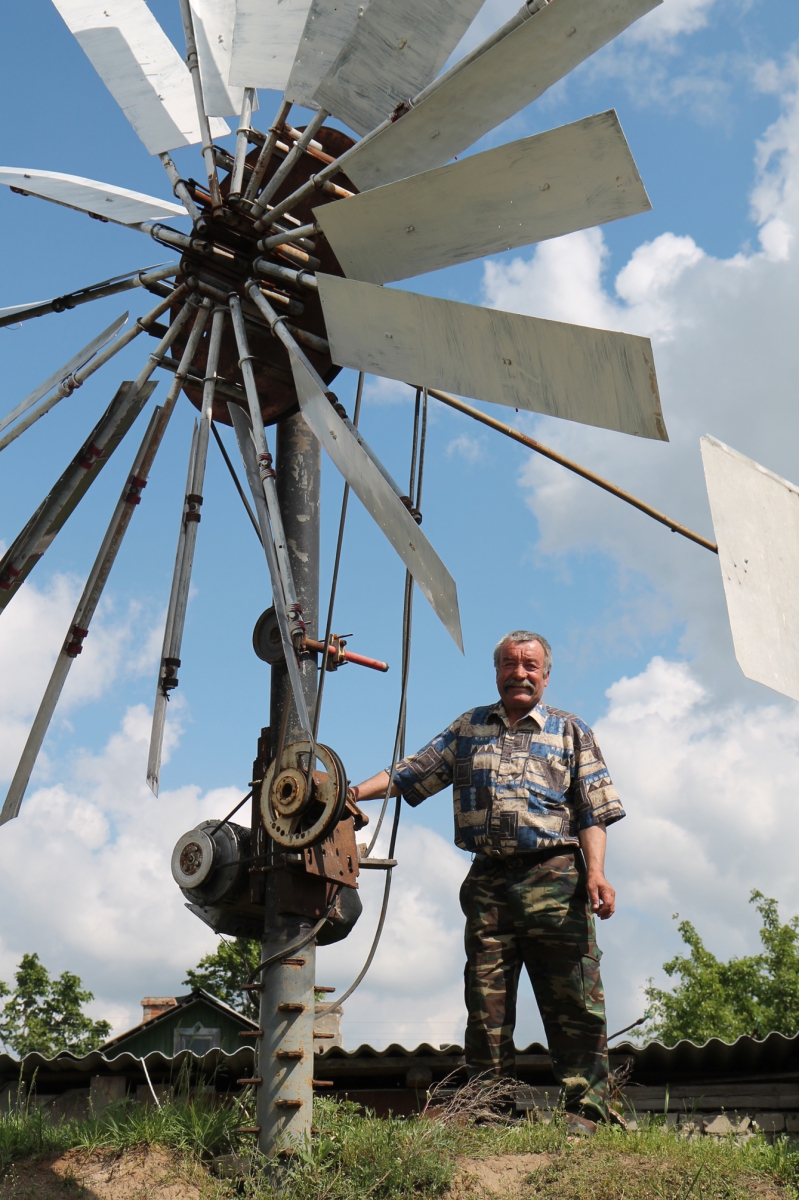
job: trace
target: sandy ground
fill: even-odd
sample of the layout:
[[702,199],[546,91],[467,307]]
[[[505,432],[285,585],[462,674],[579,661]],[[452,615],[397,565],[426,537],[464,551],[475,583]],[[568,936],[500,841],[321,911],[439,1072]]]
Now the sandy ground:
[[495,1197],[502,1198],[520,1195],[524,1191],[522,1184],[526,1177],[536,1170],[547,1165],[551,1158],[547,1154],[494,1155],[483,1159],[461,1159],[453,1183],[443,1200],[472,1200],[476,1197]]
[[160,1148],[145,1148],[124,1153],[72,1151],[44,1159],[34,1165],[22,1164],[12,1167],[5,1179],[0,1182],[0,1197],[5,1200],[114,1200],[201,1200],[204,1190],[193,1179],[194,1172],[183,1164],[179,1157]]

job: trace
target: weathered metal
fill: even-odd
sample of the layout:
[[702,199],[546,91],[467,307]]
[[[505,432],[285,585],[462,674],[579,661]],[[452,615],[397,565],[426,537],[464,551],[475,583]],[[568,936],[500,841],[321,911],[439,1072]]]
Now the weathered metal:
[[660,404],[651,343],[645,337],[530,317],[319,274],[317,279],[333,357],[340,365],[424,386],[449,389],[458,394],[653,439],[668,440]]
[[170,263],[159,267],[147,268],[132,272],[56,297],[49,301],[29,303],[0,309],[0,328],[52,313],[60,313],[97,299],[101,299],[130,290],[139,286],[149,289],[166,279],[173,277],[179,271],[179,263]]

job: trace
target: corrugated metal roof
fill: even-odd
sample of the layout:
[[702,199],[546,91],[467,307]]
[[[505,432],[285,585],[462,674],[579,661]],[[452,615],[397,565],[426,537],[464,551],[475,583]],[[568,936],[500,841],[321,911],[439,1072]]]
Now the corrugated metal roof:
[[[640,1046],[626,1042],[611,1048],[612,1063],[631,1057],[634,1061],[634,1080],[731,1078],[799,1074],[799,1035],[790,1038],[775,1032],[761,1040],[744,1036],[731,1043],[714,1038],[701,1045],[684,1040],[669,1048],[656,1041]],[[19,1060],[7,1054],[0,1054],[0,1083],[39,1072],[50,1077],[117,1073],[133,1076],[143,1072],[142,1060],[153,1078],[173,1077],[185,1063],[205,1074],[244,1075],[252,1067],[253,1047],[244,1046],[231,1055],[217,1048],[199,1056],[187,1050],[173,1057],[155,1051],[142,1058],[125,1052],[111,1057],[100,1051],[79,1057],[65,1051],[50,1058],[34,1052]],[[436,1077],[457,1068],[463,1062],[463,1047],[451,1044],[442,1049],[423,1043],[412,1049],[393,1043],[380,1051],[366,1044],[350,1051],[334,1046],[318,1055],[324,1062],[324,1070],[332,1076],[375,1075],[406,1072],[414,1063],[432,1067]],[[546,1070],[550,1060],[546,1047],[536,1042],[516,1052],[520,1073]]]
[[50,1058],[35,1052],[29,1054],[18,1060],[7,1054],[0,1054],[0,1081],[19,1079],[20,1071],[26,1080],[36,1073],[44,1073],[49,1077],[59,1075],[66,1076],[112,1074],[134,1075],[143,1072],[142,1062],[152,1076],[161,1079],[170,1074],[176,1075],[182,1066],[188,1064],[195,1070],[210,1075],[219,1072],[232,1075],[248,1071],[252,1065],[254,1050],[249,1046],[244,1046],[231,1055],[220,1049],[213,1049],[200,1057],[188,1049],[174,1056],[167,1056],[159,1052],[152,1052],[143,1058],[125,1052],[110,1058],[98,1050],[79,1057],[65,1050]]

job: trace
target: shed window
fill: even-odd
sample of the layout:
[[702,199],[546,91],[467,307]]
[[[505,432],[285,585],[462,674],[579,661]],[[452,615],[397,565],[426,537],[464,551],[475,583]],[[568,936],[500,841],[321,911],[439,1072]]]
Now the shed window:
[[177,1054],[184,1050],[191,1050],[194,1054],[201,1056],[214,1048],[219,1048],[221,1044],[221,1029],[204,1027],[198,1023],[193,1028],[177,1028],[174,1033],[174,1053]]

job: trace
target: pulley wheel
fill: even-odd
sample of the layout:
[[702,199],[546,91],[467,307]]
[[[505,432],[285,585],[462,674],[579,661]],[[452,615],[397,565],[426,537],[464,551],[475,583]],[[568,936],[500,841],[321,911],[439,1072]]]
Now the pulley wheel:
[[330,748],[320,744],[316,745],[316,768],[321,764],[322,770],[314,769],[310,787],[307,779],[309,748],[308,741],[298,741],[285,746],[280,765],[272,763],[262,784],[260,802],[262,817],[267,832],[276,843],[287,848],[301,849],[324,839],[335,827],[343,815],[346,804],[347,783],[345,771],[340,759]]
[[270,607],[262,613],[255,625],[253,632],[253,647],[256,654],[261,660],[271,665],[285,660],[284,650],[278,622],[274,607]]

